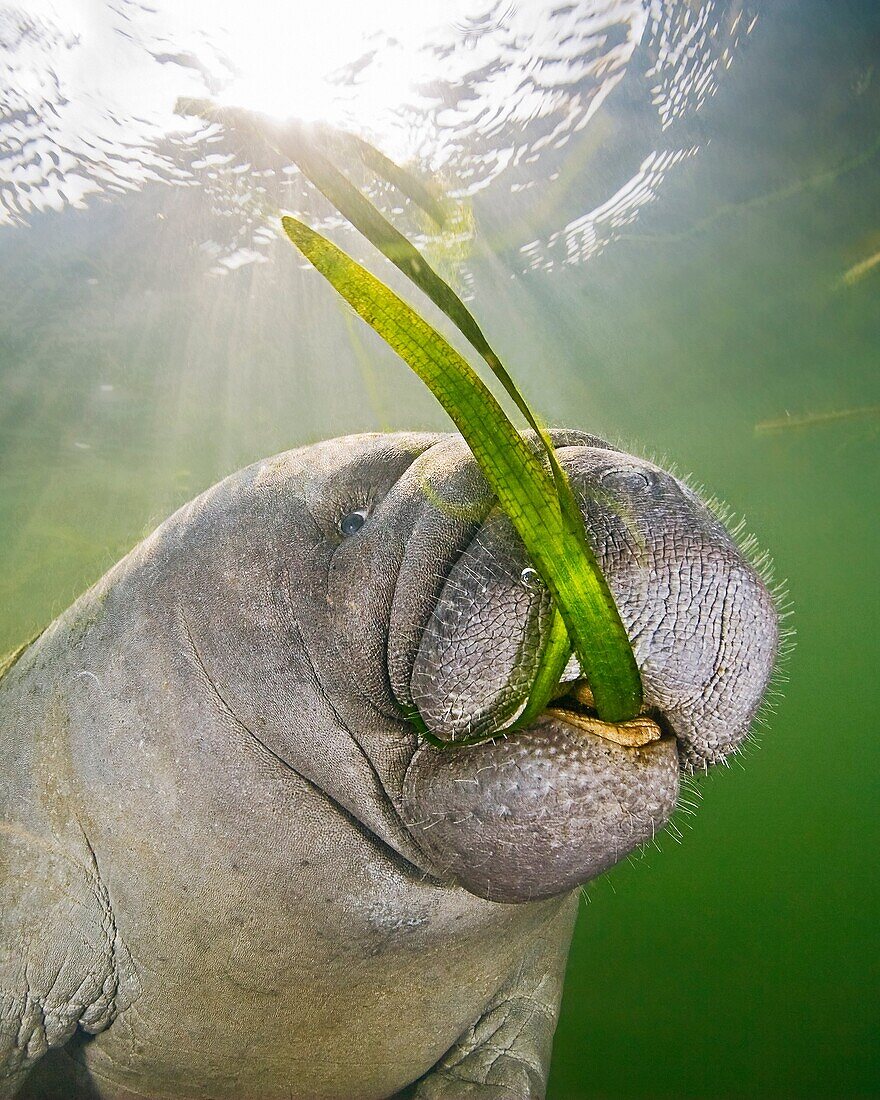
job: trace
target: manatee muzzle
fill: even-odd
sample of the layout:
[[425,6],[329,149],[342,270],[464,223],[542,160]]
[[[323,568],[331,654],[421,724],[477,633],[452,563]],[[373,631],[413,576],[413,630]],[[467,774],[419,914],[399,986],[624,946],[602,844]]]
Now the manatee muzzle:
[[674,811],[678,795],[680,770],[674,737],[667,737],[630,749],[576,728],[547,714],[526,730],[500,739],[442,749],[423,743],[415,753],[406,775],[403,791],[404,812],[412,835],[437,875],[448,876],[475,894],[500,902],[524,902],[561,894],[599,875],[660,830]]
[[[585,517],[588,532],[630,638],[643,681],[645,707],[633,724],[600,724],[577,662],[571,659],[549,713],[584,730],[633,748],[674,732],[688,766],[717,762],[746,736],[772,671],[778,643],[777,613],[769,591],[720,522],[689,489],[670,475],[637,459],[594,447],[562,452]],[[551,596],[536,573],[508,518],[495,507],[452,555],[411,655],[406,681],[398,674],[394,687],[399,701],[416,712],[431,737],[443,742],[464,743],[505,732],[526,709],[553,616]]]
[[408,768],[402,794],[405,821],[434,874],[450,878],[474,893],[499,902],[521,902],[556,895],[598,875],[657,832],[675,809],[680,771],[676,743],[649,715],[628,723],[603,723],[593,711],[590,690],[572,660],[549,708],[529,728],[497,736],[515,721],[526,705],[551,619],[552,602],[505,515],[493,508],[449,566],[413,656],[406,703],[416,710],[433,742],[420,745]]
[[552,617],[552,602],[506,516],[492,507],[452,553],[411,646],[408,681],[397,671],[398,700],[418,713],[430,740],[417,747],[401,791],[406,821],[433,870],[494,901],[518,902],[560,893],[601,873],[661,829],[675,808],[681,769],[711,763],[732,751],[747,732],[772,670],[777,644],[776,612],[768,591],[720,523],[687,487],[659,469],[618,453],[587,447],[563,453],[597,555],[632,643],[645,688],[645,711],[629,723],[601,722],[577,663],[571,660],[550,706],[528,727],[507,732],[526,706]]

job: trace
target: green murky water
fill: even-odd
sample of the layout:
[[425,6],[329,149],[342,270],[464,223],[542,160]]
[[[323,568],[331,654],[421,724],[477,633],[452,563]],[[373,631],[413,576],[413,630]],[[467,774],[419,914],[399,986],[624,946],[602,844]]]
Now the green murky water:
[[[642,119],[626,94],[608,102],[562,152],[560,180],[533,200],[502,201],[491,191],[472,200],[479,237],[470,259],[474,310],[534,404],[553,422],[584,427],[678,466],[742,513],[788,583],[798,643],[785,664],[782,698],[747,759],[699,783],[699,813],[677,818],[682,843],[672,836],[591,886],[575,936],[549,1096],[868,1096],[880,1091],[876,1035],[880,751],[878,747],[878,452],[880,445],[880,10],[874,3],[769,3],[720,88],[698,114],[700,153],[665,180],[661,194],[602,251],[583,262],[522,274],[515,245],[558,229],[603,197],[602,182],[621,172]],[[209,278],[201,241],[213,233],[212,200],[202,189],[156,185],[78,210],[50,211],[0,231],[0,650],[9,649],[53,616],[171,510],[228,472],[258,457],[323,437],[368,429],[447,426],[428,394],[372,335],[349,320],[318,278],[298,267],[288,245],[272,244],[261,261]]]

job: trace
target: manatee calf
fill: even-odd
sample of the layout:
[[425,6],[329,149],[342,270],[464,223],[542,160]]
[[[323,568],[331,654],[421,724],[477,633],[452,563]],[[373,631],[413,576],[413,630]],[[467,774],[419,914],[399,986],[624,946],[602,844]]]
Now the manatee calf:
[[[587,434],[561,431],[554,436],[643,673],[644,717],[619,727],[599,722],[575,667],[551,706],[527,731],[471,745],[454,742],[502,727],[523,705],[549,618],[549,599],[460,437],[440,434],[361,435],[294,450],[237,472],[180,510],[127,556],[24,651],[0,681],[0,1059],[3,1095],[58,1100],[289,1100],[391,1097],[525,1098],[542,1096],[579,887],[663,827],[675,807],[680,773],[720,761],[744,739],[769,678],[777,647],[777,618],[770,594],[716,517],[676,478]],[[403,716],[416,707],[436,745]]]

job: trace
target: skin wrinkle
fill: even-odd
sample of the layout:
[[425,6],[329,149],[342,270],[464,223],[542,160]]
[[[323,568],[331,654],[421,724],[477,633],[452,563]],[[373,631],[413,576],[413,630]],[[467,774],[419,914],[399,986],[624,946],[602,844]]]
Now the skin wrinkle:
[[[422,635],[411,677],[411,699],[434,734],[450,741],[508,723],[522,706],[531,686],[532,673],[540,655],[540,639],[552,607],[546,589],[530,591],[521,584],[521,570],[529,564],[506,518],[495,508],[466,544],[446,578]],[[483,649],[493,654],[493,683],[480,682],[477,699],[469,689],[470,668]],[[431,697],[440,696],[442,709],[430,708]]]
[[[422,881],[432,877],[429,871],[414,864],[361,821],[348,808],[290,764],[275,752],[243,722],[224,699],[201,658],[184,616],[181,616],[188,641],[206,683],[224,711],[243,732],[251,738],[284,768],[326,799],[361,835],[365,837],[410,878]],[[390,809],[402,827],[404,827],[380,781],[379,784]],[[341,727],[351,736],[351,731],[342,721],[332,704],[327,700]],[[372,762],[367,759],[359,743],[353,738],[355,746],[361,750],[371,769],[375,773]],[[304,639],[304,650],[311,665],[311,658]],[[316,675],[316,685],[323,696],[323,688]]]
[[[711,636],[719,639],[712,651],[712,666],[692,688],[688,694],[679,697],[677,706],[691,709],[694,720],[711,706],[714,691],[720,687],[717,672],[728,660],[729,608],[738,591],[735,581],[739,573],[732,578],[724,575],[726,568],[717,551],[710,548],[700,536],[692,535],[686,546],[677,550],[675,543],[664,540],[662,557],[672,560],[679,554],[693,563],[693,567],[669,574],[669,586],[664,587],[662,575],[658,578],[657,598],[662,600],[663,614],[646,641],[645,631],[638,635],[645,650],[657,650],[656,638],[663,621],[672,621],[681,606],[692,606],[697,616],[688,628],[688,638],[706,638],[706,626]],[[698,761],[697,752],[682,741],[683,762],[691,767],[689,756]],[[711,734],[703,751],[715,759],[716,734]],[[734,729],[748,721],[749,715],[744,713],[741,721],[730,718]],[[697,586],[693,584],[698,566],[702,578]],[[700,593],[708,593],[711,604],[707,605]],[[684,732],[680,727],[677,731],[680,737]],[[725,621],[719,624],[722,613]]]
[[[408,630],[402,631],[397,623],[389,622],[385,635],[384,668],[388,670],[390,698],[396,698],[390,672],[392,665],[392,624],[394,628],[394,637],[397,642],[413,643],[413,655],[417,654],[421,642],[435,615],[440,594],[470,543],[472,537],[491,509],[491,502],[482,501],[477,505],[473,505],[465,515],[439,507],[440,511],[466,521],[465,537],[452,547],[446,557],[443,571],[434,571],[431,575],[435,583],[430,602],[430,611],[424,623],[417,622]],[[390,605],[392,617],[396,608],[400,607],[403,600],[401,595],[402,569],[399,569],[392,589]],[[407,668],[406,699],[396,699],[399,704],[412,705],[412,689],[411,685],[412,661]],[[422,455],[428,455],[437,448],[449,443],[442,439],[428,447]],[[437,507],[437,502],[440,498],[436,491],[426,494],[428,504]],[[419,484],[424,488],[430,473],[419,469]]]
[[[84,977],[74,996],[74,1001],[80,1004],[85,1011],[79,1017],[79,1026],[88,1032],[94,1034],[110,1026],[118,1014],[118,999],[121,983],[119,959],[120,952],[127,952],[118,927],[108,888],[100,871],[96,854],[91,841],[83,828],[83,836],[91,856],[94,872],[89,886],[103,916],[101,930],[106,946],[106,955],[110,965],[96,1000],[90,1003],[84,995],[87,985],[93,984],[99,975],[92,973]],[[62,964],[52,985],[61,978]],[[75,935],[78,930],[71,921],[71,932]]]
[[[85,802],[72,761],[67,726],[67,711],[53,701],[50,707],[37,775],[41,801],[54,842],[50,843],[26,828],[9,825],[2,831],[30,843],[72,868],[76,874],[55,891],[55,899],[63,899],[73,911],[63,910],[56,916],[56,927],[71,929],[70,945],[83,933],[74,923],[74,911],[89,930],[100,935],[100,948],[86,939],[87,964],[77,986],[68,992],[64,991],[74,963],[69,945],[57,955],[52,971],[41,970],[53,959],[42,951],[34,958],[32,936],[23,934],[24,974],[24,997],[17,1040],[21,1058],[30,1058],[67,1040],[77,1024],[95,1033],[107,1027],[115,1016],[119,981],[118,959],[119,935],[109,896],[85,822]],[[80,861],[70,849],[69,825],[73,825],[87,854],[87,862]],[[21,994],[11,989],[6,993],[13,1005],[21,1000]],[[28,1010],[36,1006],[38,1016]]]
[[[313,677],[316,688],[333,715],[340,729],[344,730],[359,753],[361,758],[373,776],[386,813],[396,825],[406,833],[406,827],[386,787],[382,777],[352,728],[345,722],[332,700],[319,674],[317,666],[307,640],[302,632],[298,632],[304,654]],[[365,824],[359,821],[351,812],[331,798],[334,803],[351,819],[358,821],[358,825],[386,850],[394,851],[401,861],[407,874],[421,878],[433,877],[428,868],[417,867],[399,851],[391,847],[385,839],[379,836]],[[285,570],[288,586],[286,594],[290,611],[293,616],[291,593],[292,580],[289,571]]]
[[[316,783],[296,769],[272,749],[236,715],[221,693],[216,683],[210,675],[200,655],[182,611],[179,619],[201,677],[225,715],[233,721],[238,729],[250,738],[275,761],[328,801],[361,835],[367,838],[390,858],[410,877],[423,881],[429,873],[413,864],[355,816],[352,812]],[[339,722],[342,728],[349,732],[347,728]]]
[[[392,818],[399,822],[399,815],[379,773],[353,729],[345,722],[335,705],[319,673],[317,665],[306,638],[302,631],[298,631],[298,636],[316,687],[340,728],[345,730],[360,754],[362,760],[372,774],[376,784],[384,800],[385,808]],[[295,622],[291,591],[293,583],[289,569],[285,569],[287,584],[285,595],[292,622]]]

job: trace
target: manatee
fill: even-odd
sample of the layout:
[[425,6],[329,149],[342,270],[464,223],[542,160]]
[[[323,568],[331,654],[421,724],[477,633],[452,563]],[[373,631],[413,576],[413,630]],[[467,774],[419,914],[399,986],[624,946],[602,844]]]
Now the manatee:
[[1,1095],[46,1100],[365,1100],[391,1096],[513,1098],[543,1096],[579,888],[654,835],[674,812],[681,774],[723,761],[745,739],[773,669],[779,632],[772,594],[720,521],[686,483],[584,432],[556,431],[555,442],[635,651],[646,691],[644,716],[620,727],[599,721],[575,661],[547,710],[524,731],[500,733],[522,708],[548,623],[549,597],[460,437],[446,434],[369,434],[318,443],[258,462],[214,486],[168,519],[21,652],[0,681],[0,1037]]

